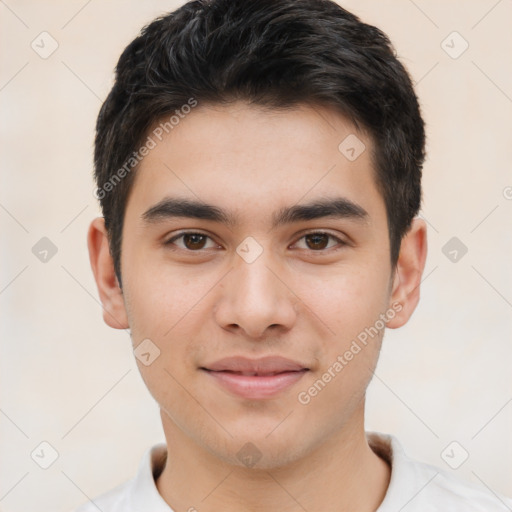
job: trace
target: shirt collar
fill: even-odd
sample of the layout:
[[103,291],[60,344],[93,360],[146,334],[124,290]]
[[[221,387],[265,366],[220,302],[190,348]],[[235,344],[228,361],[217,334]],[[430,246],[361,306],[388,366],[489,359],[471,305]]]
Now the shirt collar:
[[374,452],[389,463],[391,468],[391,472],[390,481],[384,499],[376,512],[396,512],[398,504],[402,504],[402,508],[406,506],[408,502],[413,500],[418,493],[440,472],[434,467],[427,464],[418,464],[407,456],[397,438],[391,435],[375,432],[366,432],[368,443]]
[[[395,512],[396,503],[400,503],[408,494],[407,490],[408,484],[415,481],[414,466],[406,456],[399,442],[394,436],[377,432],[366,432],[368,443],[374,452],[389,463],[391,468],[391,479],[385,497],[377,512]],[[155,482],[164,467],[167,455],[166,445],[162,443],[154,446],[146,451],[141,461],[136,475],[130,488],[128,499],[134,510],[138,512],[145,512],[149,509],[153,512],[173,512],[172,508],[165,502],[159,493]],[[435,471],[431,471],[434,476]]]
[[173,510],[163,499],[159,493],[155,481],[155,477],[158,477],[164,466],[167,454],[166,445],[162,443],[154,446],[150,449],[146,451],[140,463],[138,471],[130,488],[128,500],[134,511],[139,512],[173,512]]

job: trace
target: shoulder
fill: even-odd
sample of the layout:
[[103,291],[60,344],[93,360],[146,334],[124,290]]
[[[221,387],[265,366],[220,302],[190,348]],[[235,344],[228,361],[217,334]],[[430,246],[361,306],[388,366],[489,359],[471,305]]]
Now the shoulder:
[[389,512],[399,510],[410,512],[424,512],[442,510],[446,512],[458,511],[471,512],[503,512],[512,510],[512,500],[483,487],[467,482],[440,468],[409,458],[396,438],[389,435],[371,432],[366,435],[373,450],[391,464],[391,478],[388,490],[378,512]]
[[445,510],[460,510],[460,506],[464,504],[464,510],[470,512],[502,512],[512,510],[512,500],[506,497],[495,493],[490,490],[473,485],[443,471],[439,470],[432,481],[432,487],[426,491],[426,499],[434,503],[445,504],[449,507]]
[[99,509],[103,512],[123,512],[130,509],[128,507],[128,497],[130,493],[130,490],[133,484],[133,480],[128,480],[115,488],[108,491],[82,505],[73,511],[71,512],[98,512]]
[[163,500],[157,490],[154,477],[161,472],[166,458],[166,444],[158,444],[147,450],[140,463],[137,472],[133,478],[106,492],[82,505],[72,512],[105,512],[129,512],[149,509],[153,512],[173,512]]

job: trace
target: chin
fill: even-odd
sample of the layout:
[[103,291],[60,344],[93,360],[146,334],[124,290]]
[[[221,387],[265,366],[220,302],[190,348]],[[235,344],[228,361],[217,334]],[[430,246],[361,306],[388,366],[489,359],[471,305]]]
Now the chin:
[[233,432],[233,438],[223,439],[214,449],[210,443],[206,448],[216,457],[233,466],[252,471],[264,470],[268,471],[288,467],[299,460],[315,447],[307,443],[302,435],[293,435],[285,430],[279,433],[275,432],[268,436],[269,428],[264,431],[247,428],[238,434]]

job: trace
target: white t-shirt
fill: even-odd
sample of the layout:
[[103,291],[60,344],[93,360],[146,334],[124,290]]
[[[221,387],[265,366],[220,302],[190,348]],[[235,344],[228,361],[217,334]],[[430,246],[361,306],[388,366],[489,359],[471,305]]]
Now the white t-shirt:
[[[373,432],[367,432],[368,441],[374,451],[389,462],[391,466],[391,480],[384,499],[376,512],[497,512],[512,511],[512,499],[498,495],[484,488],[477,487],[458,479],[451,474],[436,467],[413,460],[406,456],[399,442],[394,436]],[[142,459],[135,477],[112,490],[81,506],[75,512],[157,512],[173,512],[172,508],[161,497],[155,484],[154,475],[159,475],[166,457],[166,444],[158,444],[147,451]]]

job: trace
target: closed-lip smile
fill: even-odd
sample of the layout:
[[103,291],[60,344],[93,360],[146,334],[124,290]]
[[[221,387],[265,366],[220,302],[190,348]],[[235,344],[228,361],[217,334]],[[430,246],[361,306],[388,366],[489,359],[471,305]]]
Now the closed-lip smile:
[[293,385],[310,369],[304,365],[296,361],[279,356],[270,356],[254,359],[241,356],[234,356],[221,359],[199,368],[210,376],[222,387],[231,393],[247,399],[262,399],[271,398]]

